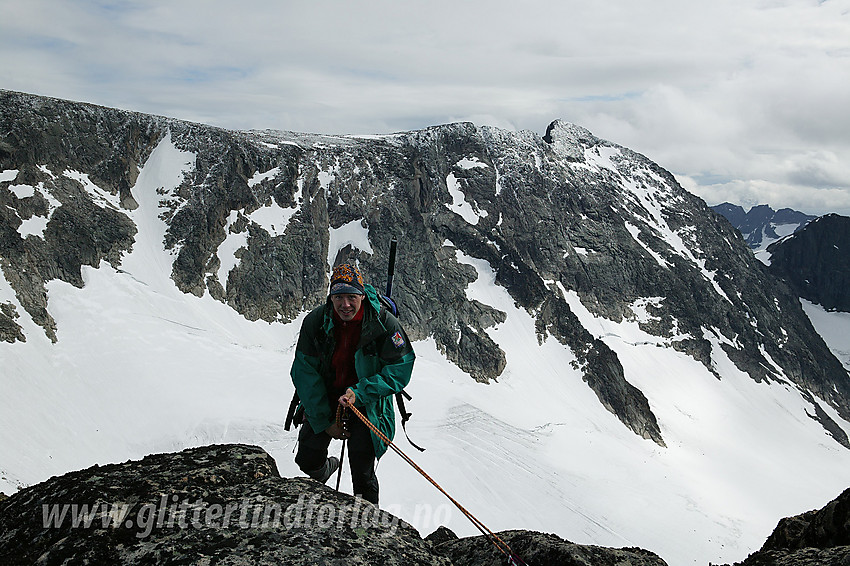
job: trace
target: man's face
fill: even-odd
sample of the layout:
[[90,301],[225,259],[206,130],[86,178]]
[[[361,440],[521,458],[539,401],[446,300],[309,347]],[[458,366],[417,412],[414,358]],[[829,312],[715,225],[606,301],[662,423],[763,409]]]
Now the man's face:
[[347,322],[352,320],[359,310],[364,296],[356,294],[335,294],[330,296],[335,311],[342,320]]

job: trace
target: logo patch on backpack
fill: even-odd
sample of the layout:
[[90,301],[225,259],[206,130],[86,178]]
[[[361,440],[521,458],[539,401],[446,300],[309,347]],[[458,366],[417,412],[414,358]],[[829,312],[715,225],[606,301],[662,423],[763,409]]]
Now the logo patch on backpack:
[[399,331],[397,331],[391,338],[392,341],[396,348],[400,348],[405,345],[405,341],[403,337]]

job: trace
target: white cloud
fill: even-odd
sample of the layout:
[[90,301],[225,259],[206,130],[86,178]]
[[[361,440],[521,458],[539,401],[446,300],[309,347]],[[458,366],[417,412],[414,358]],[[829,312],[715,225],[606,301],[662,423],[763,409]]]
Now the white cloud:
[[0,20],[0,87],[160,114],[233,128],[272,128],[325,133],[386,133],[460,120],[542,132],[551,120],[560,118],[579,123],[597,135],[640,151],[680,176],[701,181],[695,191],[727,195],[731,201],[770,196],[774,207],[802,205],[847,211],[850,115],[845,108],[850,82],[850,0],[700,0],[688,3],[665,0],[590,2],[576,0],[402,3],[389,0],[301,2],[200,0],[128,2],[31,0],[3,5]]

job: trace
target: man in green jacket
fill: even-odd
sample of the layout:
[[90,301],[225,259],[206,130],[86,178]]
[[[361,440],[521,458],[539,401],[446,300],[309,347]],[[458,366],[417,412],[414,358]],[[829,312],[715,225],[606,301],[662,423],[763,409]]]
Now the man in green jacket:
[[343,263],[333,269],[328,300],[325,304],[311,311],[303,321],[291,371],[291,377],[306,416],[300,430],[298,449],[295,460],[301,470],[324,484],[340,466],[338,458],[328,455],[328,447],[332,438],[347,440],[354,494],[378,505],[378,484],[374,462],[386,452],[387,446],[356,417],[349,418],[347,431],[336,424],[337,406],[354,405],[388,438],[392,440],[395,430],[395,414],[392,396],[406,386],[410,379],[415,357],[411,344],[398,320],[380,303],[377,293],[371,285],[365,285],[357,267]]

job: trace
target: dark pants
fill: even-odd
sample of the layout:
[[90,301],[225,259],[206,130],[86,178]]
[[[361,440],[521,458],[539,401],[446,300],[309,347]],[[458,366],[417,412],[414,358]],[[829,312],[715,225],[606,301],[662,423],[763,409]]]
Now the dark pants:
[[[363,422],[353,416],[348,423],[348,428],[351,434],[347,441],[347,449],[350,471],[352,477],[353,493],[372,503],[377,505],[379,488],[375,468],[375,454],[370,431]],[[301,470],[309,475],[323,466],[328,456],[328,447],[332,438],[325,432],[315,433],[309,423],[305,421],[300,427],[298,448],[295,461]]]

